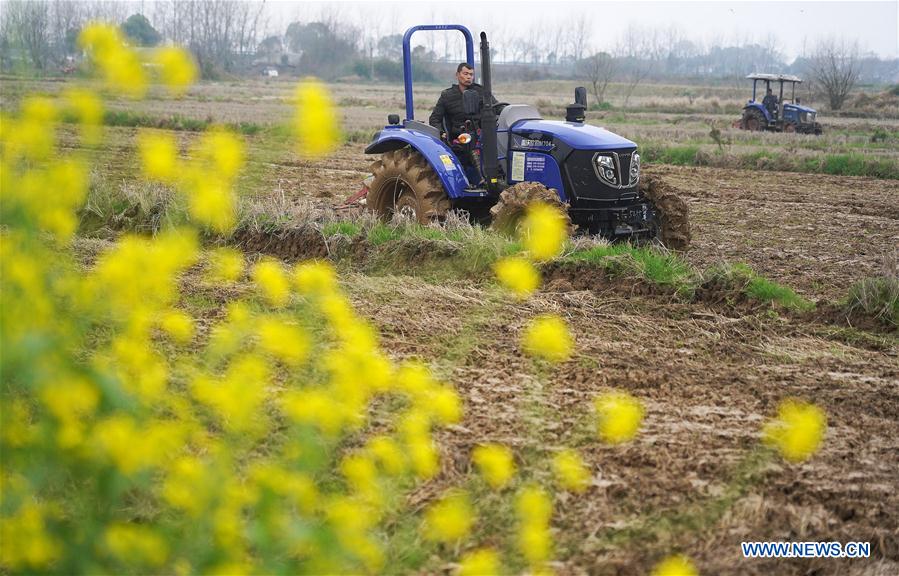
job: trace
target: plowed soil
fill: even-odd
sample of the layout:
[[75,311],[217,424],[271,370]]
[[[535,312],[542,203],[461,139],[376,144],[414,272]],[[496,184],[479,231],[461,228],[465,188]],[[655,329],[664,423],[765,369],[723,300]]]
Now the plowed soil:
[[[897,574],[899,570],[899,360],[895,336],[863,337],[803,318],[756,312],[744,316],[699,303],[687,304],[614,286],[590,290],[564,282],[555,283],[524,305],[506,301],[490,288],[466,283],[435,285],[397,271],[391,276],[375,277],[349,273],[345,281],[359,309],[380,327],[385,347],[397,358],[417,356],[427,360],[464,395],[465,422],[441,433],[444,473],[412,495],[418,505],[473,476],[468,457],[475,444],[493,441],[509,445],[532,477],[550,483],[549,462],[556,449],[579,448],[593,471],[592,487],[583,495],[557,494],[553,523],[558,573],[644,574],[661,558],[675,551],[691,555],[703,574]],[[718,262],[745,262],[764,275],[792,287],[808,298],[837,301],[858,278],[879,273],[882,258],[899,244],[899,184],[887,180],[654,165],[651,170],[679,189],[692,210],[693,245],[685,257],[700,269]],[[787,396],[817,402],[828,414],[828,430],[823,451],[804,464],[789,464],[758,449],[761,426]],[[645,400],[648,412],[644,429],[635,442],[612,448],[595,441],[589,417],[592,397],[609,388],[624,389]],[[575,357],[560,367],[538,369],[520,353],[517,342],[526,319],[543,310],[561,313],[571,324],[578,345]],[[333,207],[356,190],[368,166],[360,148],[347,147],[317,173],[313,166],[284,167],[287,177],[301,170],[305,188]],[[740,541],[870,541],[870,560],[827,559],[753,560],[742,558]],[[451,569],[456,553],[439,549],[420,569],[433,573]],[[476,539],[481,545],[513,546],[506,536],[482,530]],[[332,166],[344,169],[335,180]]]

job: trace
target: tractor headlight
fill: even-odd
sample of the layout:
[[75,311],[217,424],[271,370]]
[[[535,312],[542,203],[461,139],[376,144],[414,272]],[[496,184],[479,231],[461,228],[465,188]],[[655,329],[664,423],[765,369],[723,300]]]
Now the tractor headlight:
[[609,156],[600,155],[596,157],[596,161],[598,165],[601,169],[603,168],[614,169],[613,159]]
[[635,183],[639,180],[640,170],[640,155],[635,152],[632,157],[630,171],[630,185]]

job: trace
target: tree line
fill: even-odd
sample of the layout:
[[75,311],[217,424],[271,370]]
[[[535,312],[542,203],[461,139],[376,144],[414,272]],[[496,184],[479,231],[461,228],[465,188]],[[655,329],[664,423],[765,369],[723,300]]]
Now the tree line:
[[[270,66],[300,75],[312,74],[328,79],[350,75],[370,80],[401,81],[402,34],[397,33],[398,25],[375,13],[348,19],[335,10],[284,23],[274,21],[264,3],[241,0],[215,0],[128,2],[57,0],[5,0],[0,11],[0,64],[6,70],[25,67],[36,71],[55,71],[75,63],[79,56],[76,40],[81,27],[93,20],[115,21],[134,45],[152,46],[171,41],[188,47],[194,54],[205,77],[246,73]],[[661,29],[630,25],[623,33],[600,48],[594,43],[590,18],[582,17],[564,25],[539,23],[526,30],[501,28],[490,32],[497,79],[576,78],[584,80],[597,102],[602,103],[610,82],[625,84],[626,101],[640,83],[653,80],[716,79],[741,78],[751,72],[792,73],[812,79],[823,89],[832,108],[839,108],[856,83],[887,84],[899,82],[899,62],[861,53],[858,44],[831,38],[821,40],[789,62],[776,36],[698,42],[676,26]],[[415,77],[421,81],[447,81],[445,63],[456,63],[465,57],[458,35],[445,33],[416,36],[413,52]]]

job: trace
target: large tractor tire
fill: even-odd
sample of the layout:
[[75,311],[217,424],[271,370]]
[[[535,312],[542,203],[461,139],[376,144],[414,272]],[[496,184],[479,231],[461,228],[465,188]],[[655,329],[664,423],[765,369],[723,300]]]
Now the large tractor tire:
[[371,166],[372,177],[367,198],[366,206],[387,221],[397,215],[425,225],[443,217],[450,208],[450,201],[436,172],[418,151],[409,147],[384,153],[380,160],[375,161]]
[[640,180],[639,187],[641,192],[655,207],[658,220],[658,237],[662,244],[670,249],[683,251],[688,249],[691,239],[691,231],[688,205],[677,193],[676,189],[666,183],[658,177],[644,174]]
[[767,125],[767,121],[762,112],[754,108],[748,108],[743,110],[743,115],[741,121],[741,129],[752,131],[764,131]]
[[543,184],[536,182],[521,182],[507,188],[501,192],[497,204],[490,209],[492,220],[491,228],[507,235],[514,236],[525,216],[527,207],[531,202],[542,202],[557,207],[564,216],[567,228],[570,234],[573,229],[566,205],[561,201],[555,189],[547,189]]

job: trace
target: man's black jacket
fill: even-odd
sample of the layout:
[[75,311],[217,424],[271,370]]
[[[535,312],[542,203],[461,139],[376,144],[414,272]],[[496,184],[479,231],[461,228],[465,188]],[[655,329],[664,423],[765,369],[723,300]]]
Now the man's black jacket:
[[[464,112],[462,90],[455,84],[442,92],[429,118],[429,124],[444,133],[443,120],[445,116],[449,132],[448,136],[451,141],[464,131],[464,123],[466,119],[478,120],[479,116],[469,117]],[[467,89],[473,89],[483,95],[483,87],[475,82]],[[492,103],[496,109],[498,102],[492,97]]]

